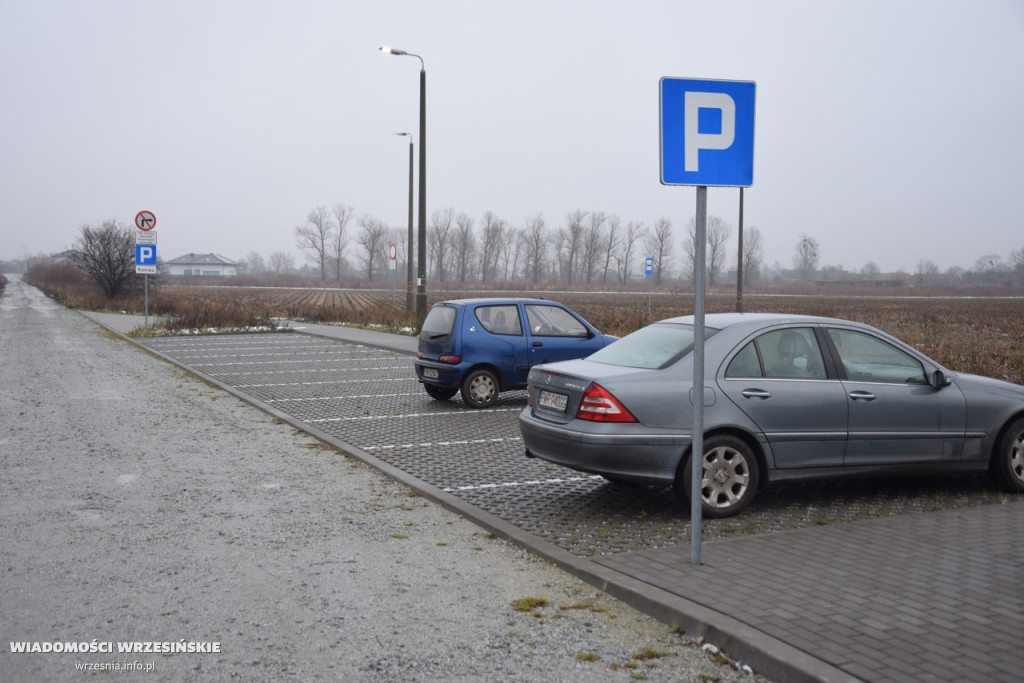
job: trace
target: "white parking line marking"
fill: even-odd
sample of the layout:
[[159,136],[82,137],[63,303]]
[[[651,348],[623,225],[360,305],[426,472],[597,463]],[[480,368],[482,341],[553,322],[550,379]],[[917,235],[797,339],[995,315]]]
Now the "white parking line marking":
[[383,378],[358,379],[342,379],[302,382],[267,383],[259,384],[243,384],[233,385],[237,388],[287,387],[292,386],[309,386],[344,383],[345,384],[361,382],[365,383],[372,382],[376,383],[383,382],[408,382],[412,383],[417,382],[416,377]]
[[483,413],[508,412],[521,412],[522,408],[485,409],[470,411],[464,410],[454,411],[404,414],[400,415],[359,416],[304,420],[306,423],[321,423],[338,422],[362,420],[394,420],[403,418],[418,417],[448,417],[462,415],[477,415]]
[[466,445],[494,443],[521,441],[521,437],[509,437],[505,438],[498,438],[433,442],[383,445],[361,447],[361,450],[368,451],[377,451],[402,449],[441,446]]
[[404,393],[381,393],[357,395],[330,396],[318,397],[291,398],[275,399],[267,399],[266,403],[284,403],[297,402],[320,401],[356,399],[381,398],[390,397],[420,396],[422,392],[406,392]]
[[591,481],[595,479],[602,479],[601,475],[589,475],[581,477],[558,478],[542,480],[531,480],[519,482],[510,482],[461,486],[455,487],[448,487],[441,489],[446,492],[458,492],[491,489],[517,487],[582,482]]

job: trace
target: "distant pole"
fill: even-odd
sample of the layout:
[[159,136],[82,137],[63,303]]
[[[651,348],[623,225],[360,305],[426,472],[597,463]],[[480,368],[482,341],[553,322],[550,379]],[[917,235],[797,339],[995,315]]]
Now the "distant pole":
[[414,57],[421,62],[419,100],[419,136],[420,140],[419,163],[419,218],[418,235],[416,311],[417,323],[421,325],[426,316],[426,151],[426,76],[424,60],[420,55],[403,50],[386,46],[382,46],[378,49],[385,54],[389,54]]
[[739,218],[738,241],[737,270],[737,287],[736,312],[743,312],[743,275],[744,271],[743,262],[743,237],[744,215],[744,187],[739,187]]
[[407,265],[407,281],[406,304],[406,311],[410,313],[413,309],[414,299],[414,270],[412,261],[414,246],[413,221],[414,183],[414,159],[413,140],[410,134],[409,153],[409,190],[408,223]]
[[414,291],[413,261],[414,247],[413,217],[414,213],[414,153],[413,136],[407,132],[399,132],[394,135],[409,137],[409,163],[408,194],[409,198],[408,209],[407,273],[406,294],[406,313],[413,311]]
[[419,123],[420,135],[419,168],[419,199],[418,251],[417,259],[419,274],[418,278],[416,314],[418,326],[422,324],[426,316],[426,209],[426,76],[425,67],[421,57],[420,88],[420,119]]

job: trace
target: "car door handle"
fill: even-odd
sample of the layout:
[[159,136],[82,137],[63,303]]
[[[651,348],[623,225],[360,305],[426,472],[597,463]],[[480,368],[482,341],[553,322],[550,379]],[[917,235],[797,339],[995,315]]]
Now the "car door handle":
[[859,401],[872,401],[876,399],[875,394],[865,391],[853,391],[848,395],[852,400]]
[[534,341],[532,344],[533,347],[541,347],[543,346],[543,342],[539,341]]
[[741,395],[747,398],[758,398],[763,400],[766,399],[771,398],[771,393],[765,390],[755,389],[746,389],[741,392]]

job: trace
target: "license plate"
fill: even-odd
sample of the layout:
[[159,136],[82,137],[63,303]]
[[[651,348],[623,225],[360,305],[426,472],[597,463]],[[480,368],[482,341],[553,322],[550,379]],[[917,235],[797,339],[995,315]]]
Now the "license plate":
[[423,377],[431,379],[436,379],[440,376],[438,370],[431,368],[423,368]]
[[541,407],[564,413],[567,405],[567,395],[542,390],[539,394],[538,399],[538,405]]

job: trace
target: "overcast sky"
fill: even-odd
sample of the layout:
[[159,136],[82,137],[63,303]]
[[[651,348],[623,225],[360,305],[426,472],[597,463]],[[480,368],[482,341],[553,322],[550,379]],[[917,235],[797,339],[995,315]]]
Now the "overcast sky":
[[[568,1],[222,0],[0,0],[0,260],[58,251],[74,245],[81,225],[114,219],[130,225],[139,209],[156,214],[159,255],[166,260],[194,251],[241,259],[251,252],[296,251],[294,232],[312,208],[343,203],[401,228],[407,224],[408,145],[395,131],[418,132],[419,60],[379,53],[383,43],[422,55],[427,73],[428,213],[448,205],[477,219],[489,210],[517,226],[540,211],[553,231],[572,210],[601,211],[650,225],[663,216],[670,218],[681,241],[695,208],[695,189],[659,183],[659,81],[663,76],[756,81],[754,184],[745,192],[745,223],[762,231],[766,265],[790,266],[802,233],[821,244],[821,263],[858,270],[871,260],[884,271],[913,270],[920,259],[968,268],[981,256],[1024,249],[1020,199],[1024,186],[1024,2],[1017,0]],[[738,189],[710,188],[709,214],[738,226]]]

